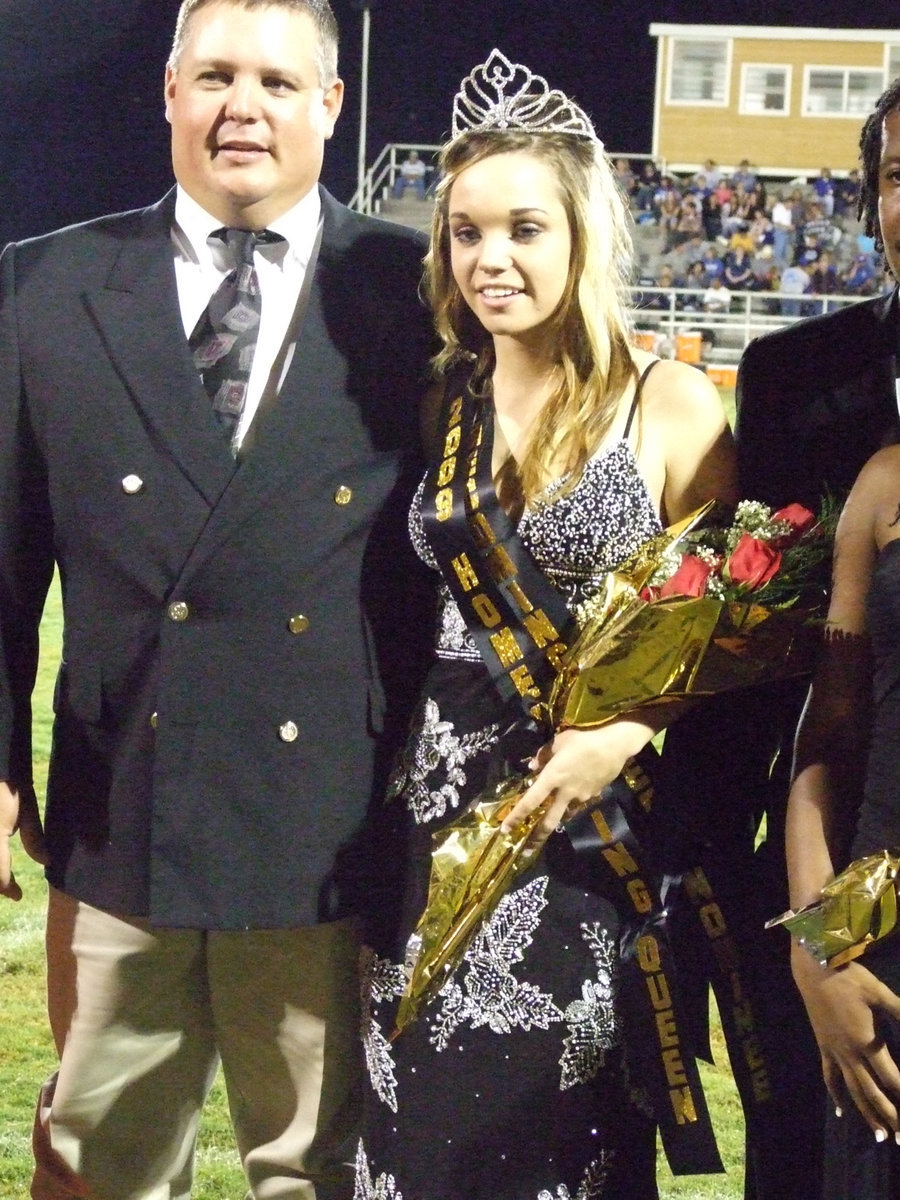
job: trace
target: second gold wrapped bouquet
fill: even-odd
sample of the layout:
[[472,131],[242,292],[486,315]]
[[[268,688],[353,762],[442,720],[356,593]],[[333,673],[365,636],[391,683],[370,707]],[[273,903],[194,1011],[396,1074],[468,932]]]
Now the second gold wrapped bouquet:
[[767,928],[784,925],[821,965],[836,968],[861,956],[875,943],[897,929],[898,911],[897,887],[900,870],[900,851],[894,849],[857,859],[823,888],[819,899],[799,910],[791,910],[767,923]]

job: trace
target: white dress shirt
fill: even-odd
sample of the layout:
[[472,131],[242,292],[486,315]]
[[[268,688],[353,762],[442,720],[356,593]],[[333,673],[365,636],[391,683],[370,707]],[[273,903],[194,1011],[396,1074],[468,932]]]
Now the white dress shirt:
[[[284,347],[316,241],[321,220],[321,204],[318,188],[314,187],[297,204],[267,227],[283,237],[284,241],[258,245],[255,250],[254,259],[262,301],[260,328],[245,404],[236,434],[236,444],[240,445],[268,386],[279,390],[293,355],[294,343]],[[177,288],[185,336],[189,338],[214,293],[234,265],[224,243],[219,239],[209,239],[212,232],[222,227],[222,222],[211,216],[178,186],[172,237]],[[271,369],[285,347],[284,364],[277,381],[270,382]]]

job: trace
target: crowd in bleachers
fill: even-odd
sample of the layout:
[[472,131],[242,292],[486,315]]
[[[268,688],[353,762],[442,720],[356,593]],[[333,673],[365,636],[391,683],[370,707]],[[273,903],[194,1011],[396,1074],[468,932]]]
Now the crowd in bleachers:
[[[857,169],[838,179],[825,167],[814,178],[772,182],[763,180],[745,159],[737,169],[725,173],[710,159],[696,173],[682,178],[662,172],[649,160],[636,165],[621,157],[614,162],[618,180],[629,202],[636,223],[640,287],[685,289],[678,295],[678,308],[709,313],[727,312],[735,292],[779,293],[771,299],[772,311],[795,316],[823,310],[804,296],[871,296],[892,285],[871,238],[867,238],[856,216],[860,182]],[[656,292],[644,294],[643,307],[669,308],[670,296]]]

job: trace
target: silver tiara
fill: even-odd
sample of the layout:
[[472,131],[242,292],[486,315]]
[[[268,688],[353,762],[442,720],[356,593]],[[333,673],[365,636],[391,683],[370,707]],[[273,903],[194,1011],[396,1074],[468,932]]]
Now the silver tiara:
[[588,116],[560,90],[550,88],[546,80],[520,64],[513,64],[495,47],[485,63],[478,66],[464,79],[453,102],[452,136],[471,131],[518,130],[534,133],[563,133],[590,139],[601,144]]

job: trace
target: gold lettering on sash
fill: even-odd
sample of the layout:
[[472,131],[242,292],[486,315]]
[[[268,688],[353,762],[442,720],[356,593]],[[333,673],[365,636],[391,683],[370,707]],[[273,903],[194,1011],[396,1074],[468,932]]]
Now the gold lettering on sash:
[[469,521],[469,528],[476,546],[482,550],[493,544],[496,540],[494,532],[487,518],[482,511],[471,514]]
[[637,797],[644,811],[651,811],[654,794],[653,784],[649,777],[638,762],[634,760],[630,760],[623,769],[622,774],[631,790]]
[[485,561],[492,578],[498,583],[508,582],[508,592],[522,592],[521,586],[514,582],[517,570],[505,548],[495,544],[486,556]]
[[565,664],[564,655],[567,649],[566,645],[562,642],[558,642],[554,645],[549,647],[544,651],[547,658],[554,670],[561,672]]
[[748,1000],[743,1000],[733,1006],[733,1011],[736,1025],[739,1031],[752,1035],[755,1035],[755,1022],[750,1004]]
[[700,919],[709,938],[719,938],[727,932],[723,913],[717,903],[703,905],[699,911]]
[[730,932],[722,908],[713,900],[713,890],[702,868],[697,867],[684,874],[685,891],[698,907],[698,915],[705,933],[710,940],[716,960],[731,993],[730,1011],[741,1054],[748,1067],[754,1099],[760,1103],[771,1097],[771,1085],[752,1004],[744,989],[741,971],[741,958],[738,946]]
[[435,496],[436,516],[439,521],[446,521],[452,514],[453,499],[452,490],[449,488],[443,488]]
[[521,665],[510,670],[510,677],[513,683],[520,695],[535,698],[540,698],[540,691],[537,686],[526,665]]
[[538,609],[524,617],[524,623],[532,639],[538,647],[542,648],[557,641],[559,634],[542,609]]
[[645,935],[638,939],[636,947],[638,962],[644,972],[654,972],[660,970],[661,962],[658,944],[655,938],[650,935]]
[[602,813],[599,809],[593,809],[590,814],[593,823],[603,841],[608,842],[612,841],[612,832]]
[[459,449],[461,438],[461,426],[457,423],[449,428],[445,440],[443,452],[445,459],[456,455]]
[[651,911],[652,907],[652,899],[651,894],[644,881],[639,878],[628,880],[627,888],[634,907],[637,912],[644,914]]
[[440,465],[437,478],[437,484],[438,488],[446,488],[452,481],[454,476],[456,465],[456,460],[454,456],[443,460]]
[[468,459],[468,464],[466,486],[469,496],[469,506],[473,513],[480,507],[480,503],[477,490],[477,482],[476,478],[478,451],[483,441],[483,430],[479,425]]
[[502,619],[501,615],[493,601],[485,593],[480,593],[472,599],[472,607],[478,617],[486,628],[494,628]]
[[500,631],[490,636],[491,643],[502,665],[506,668],[512,667],[516,663],[523,658],[523,653],[512,631],[507,626]]
[[711,899],[713,894],[712,889],[702,869],[698,867],[685,873],[683,880],[686,893],[692,899],[702,898]]
[[455,474],[457,465],[457,455],[461,438],[462,395],[452,400],[444,448],[444,458],[438,469],[437,480],[437,493],[435,499],[436,518],[440,521],[447,521],[452,514],[453,498],[450,486]]
[[668,1048],[678,1045],[678,1034],[672,1010],[667,1010],[656,1013],[656,1023],[659,1040],[661,1047]]
[[[509,593],[515,601],[521,612],[526,613],[533,611],[533,606],[520,586],[517,582],[513,581],[508,584],[508,589]],[[503,555],[509,562],[509,557],[502,547],[498,547],[496,553]],[[511,574],[515,574],[514,567]]]
[[668,1082],[671,1088],[686,1086],[687,1080],[683,1061],[679,1048],[663,1049],[662,1056]]
[[619,877],[623,877],[637,872],[638,868],[636,863],[622,842],[617,842],[616,844],[603,850],[603,856]]
[[647,975],[646,983],[654,1010],[660,1011],[671,1007],[671,995],[667,979],[663,973]]
[[464,591],[468,592],[479,585],[478,577],[467,555],[464,553],[452,560],[452,565],[462,586]]
[[669,1090],[669,1095],[678,1124],[694,1122],[698,1119],[688,1080],[680,1043],[680,1038],[673,1008],[671,991],[662,967],[659,943],[653,935],[645,934],[636,942],[636,956],[638,964],[645,975],[645,981],[655,1016],[655,1023],[662,1064]]
[[697,1121],[697,1116],[692,1094],[688,1085],[682,1088],[670,1088],[670,1096],[677,1123],[681,1125]]

